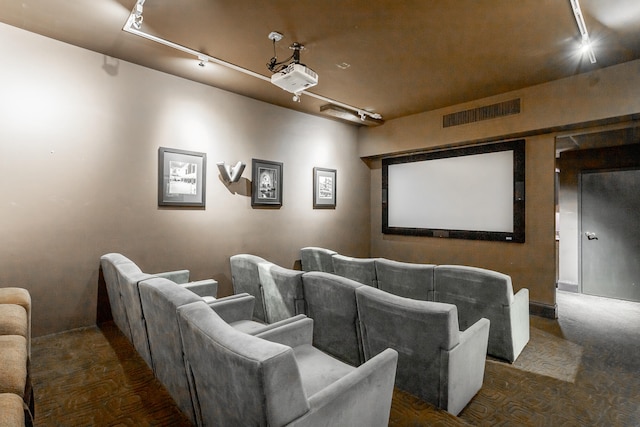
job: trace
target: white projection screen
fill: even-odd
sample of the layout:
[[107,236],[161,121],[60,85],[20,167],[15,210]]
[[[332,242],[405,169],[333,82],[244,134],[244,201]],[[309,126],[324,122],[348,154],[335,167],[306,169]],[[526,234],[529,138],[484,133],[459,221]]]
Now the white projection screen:
[[515,242],[524,242],[524,140],[475,146],[383,159],[383,233]]

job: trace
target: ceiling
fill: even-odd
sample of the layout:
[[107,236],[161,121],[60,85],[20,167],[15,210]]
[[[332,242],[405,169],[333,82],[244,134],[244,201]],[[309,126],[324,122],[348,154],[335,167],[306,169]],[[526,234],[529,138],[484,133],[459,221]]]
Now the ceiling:
[[[580,4],[598,62],[593,64],[579,53],[580,35],[569,0],[295,0],[147,0],[144,4],[142,31],[268,77],[272,74],[266,65],[274,54],[274,47],[267,34],[279,31],[285,38],[274,46],[278,60],[286,59],[293,52],[288,48],[294,41],[304,45],[300,60],[319,75],[319,84],[308,91],[351,106],[380,114],[387,120],[490,96],[606,67],[640,58],[640,0],[581,0]],[[267,81],[212,63],[200,68],[195,57],[127,32],[123,28],[135,4],[135,0],[0,0],[0,22],[104,54],[106,66],[124,60],[284,107],[319,115],[320,109],[327,101],[303,95],[300,102],[294,102],[291,95]]]

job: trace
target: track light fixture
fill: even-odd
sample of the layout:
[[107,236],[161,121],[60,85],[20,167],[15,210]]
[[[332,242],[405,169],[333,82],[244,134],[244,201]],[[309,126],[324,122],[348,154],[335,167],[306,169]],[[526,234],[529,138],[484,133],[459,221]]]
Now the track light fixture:
[[570,0],[571,5],[577,25],[579,29],[581,36],[581,51],[588,54],[591,64],[596,63],[596,59],[589,36],[587,29],[581,10],[579,3],[579,0]]
[[134,16],[132,24],[136,29],[141,29],[143,20],[143,5],[145,1],[146,0],[137,0],[134,10]]
[[356,110],[356,111],[344,108],[338,105],[332,104],[327,104],[320,107],[320,112],[327,115],[343,120],[345,120],[360,126],[378,126],[384,123],[380,114],[364,110]]

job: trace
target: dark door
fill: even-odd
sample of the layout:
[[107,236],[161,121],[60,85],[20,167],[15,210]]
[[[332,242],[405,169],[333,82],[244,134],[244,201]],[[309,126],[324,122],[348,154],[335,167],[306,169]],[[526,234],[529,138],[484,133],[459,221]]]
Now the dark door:
[[582,172],[580,181],[581,211],[581,245],[582,293],[635,301],[640,301],[640,170],[614,170],[616,171]]

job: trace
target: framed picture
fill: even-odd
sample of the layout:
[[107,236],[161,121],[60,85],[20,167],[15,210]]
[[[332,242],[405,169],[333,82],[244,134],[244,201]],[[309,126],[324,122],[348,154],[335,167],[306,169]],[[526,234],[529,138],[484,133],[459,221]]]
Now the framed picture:
[[206,154],[203,153],[160,147],[159,152],[158,175],[158,206],[174,206],[205,207]]
[[336,169],[330,169],[315,167],[313,170],[313,208],[336,208]]
[[252,206],[278,207],[282,206],[283,172],[283,164],[279,162],[275,162],[255,159],[252,159]]

